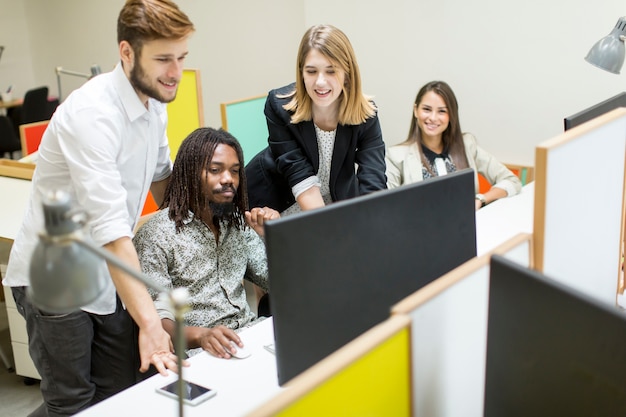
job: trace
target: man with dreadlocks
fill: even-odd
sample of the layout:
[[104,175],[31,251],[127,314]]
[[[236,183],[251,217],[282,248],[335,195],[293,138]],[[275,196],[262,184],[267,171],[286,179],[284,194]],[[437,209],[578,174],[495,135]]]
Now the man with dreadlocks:
[[[136,234],[134,241],[144,273],[166,288],[187,287],[190,293],[189,303],[192,308],[185,315],[185,334],[188,348],[201,348],[218,357],[229,359],[236,350],[231,341],[243,348],[242,342],[234,330],[252,324],[257,318],[249,307],[241,280],[246,279],[267,290],[268,286],[267,258],[262,238],[265,220],[280,218],[278,211],[265,207],[246,210],[248,202],[242,149],[237,140],[227,132],[210,128],[198,128],[181,143],[161,210],[149,219]],[[168,303],[151,291],[164,328],[174,337],[174,314]],[[187,352],[192,355],[202,350],[198,349]]]

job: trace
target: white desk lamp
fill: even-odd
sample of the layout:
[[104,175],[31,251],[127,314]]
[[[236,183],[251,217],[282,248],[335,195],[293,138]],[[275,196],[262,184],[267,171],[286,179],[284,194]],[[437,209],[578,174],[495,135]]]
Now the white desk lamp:
[[97,75],[101,74],[101,68],[95,64],[90,67],[90,73],[85,73],[63,69],[63,68],[59,66],[55,68],[56,78],[57,76],[57,82],[59,102],[63,101],[62,100],[61,85],[61,74],[81,77],[86,79],[90,79]]
[[185,344],[183,317],[188,308],[188,292],[186,288],[177,288],[170,291],[160,286],[143,273],[129,267],[108,251],[95,245],[84,230],[86,215],[81,212],[71,213],[71,203],[69,193],[62,191],[54,191],[43,197],[43,206],[46,232],[42,234],[33,254],[30,267],[30,283],[28,294],[32,303],[46,311],[62,314],[77,310],[97,299],[107,284],[108,278],[99,273],[102,258],[111,265],[130,275],[152,289],[168,296],[175,312],[175,347],[178,360],[178,384],[179,416],[183,417],[183,395],[184,385],[182,364],[184,359]]
[[624,62],[625,54],[625,47],[624,42],[626,38],[626,16],[619,18],[617,23],[611,33],[599,40],[591,49],[584,59],[591,64],[604,70],[615,74],[619,74]]

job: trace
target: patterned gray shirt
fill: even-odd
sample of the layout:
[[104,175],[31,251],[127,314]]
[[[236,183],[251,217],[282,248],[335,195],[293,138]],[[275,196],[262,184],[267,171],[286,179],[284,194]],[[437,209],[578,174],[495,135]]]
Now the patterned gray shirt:
[[[142,269],[147,276],[166,288],[188,287],[190,295],[190,310],[185,315],[185,326],[214,327],[221,324],[234,330],[246,326],[255,319],[255,314],[249,309],[243,284],[244,278],[267,290],[268,286],[267,260],[264,242],[251,227],[241,230],[221,224],[219,242],[217,244],[214,234],[203,222],[192,217],[177,234],[175,224],[168,216],[168,210],[164,209],[154,215],[139,230],[133,240],[138,253]],[[160,317],[174,320],[173,310],[166,301],[157,298],[158,294],[154,290],[149,290],[154,299]]]

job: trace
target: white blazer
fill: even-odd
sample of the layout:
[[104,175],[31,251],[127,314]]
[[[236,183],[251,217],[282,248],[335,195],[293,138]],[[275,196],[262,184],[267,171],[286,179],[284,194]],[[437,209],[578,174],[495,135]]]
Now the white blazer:
[[[472,134],[464,133],[463,137],[465,150],[469,166],[475,171],[475,192],[478,193],[479,186],[477,173],[482,174],[492,185],[505,190],[509,197],[519,193],[522,187],[521,182],[512,172],[490,154],[478,146],[476,139]],[[389,147],[386,153],[386,171],[388,188],[396,188],[404,184],[414,183],[423,180],[422,164],[416,141],[408,144],[402,144]]]

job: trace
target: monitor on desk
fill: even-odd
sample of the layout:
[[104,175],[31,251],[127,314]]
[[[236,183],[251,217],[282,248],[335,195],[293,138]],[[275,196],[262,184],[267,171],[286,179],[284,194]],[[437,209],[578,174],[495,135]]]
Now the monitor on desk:
[[566,131],[570,129],[595,118],[614,109],[621,107],[626,107],[626,92],[621,93],[570,116],[564,118],[564,130]]
[[268,223],[265,231],[279,384],[283,384],[375,325],[387,319],[392,305],[476,255],[476,239],[474,189],[474,174],[471,169],[332,204],[323,208],[282,218]]
[[626,315],[616,307],[603,304],[537,272],[497,256],[491,258],[485,396],[485,416],[569,416],[626,416]]

